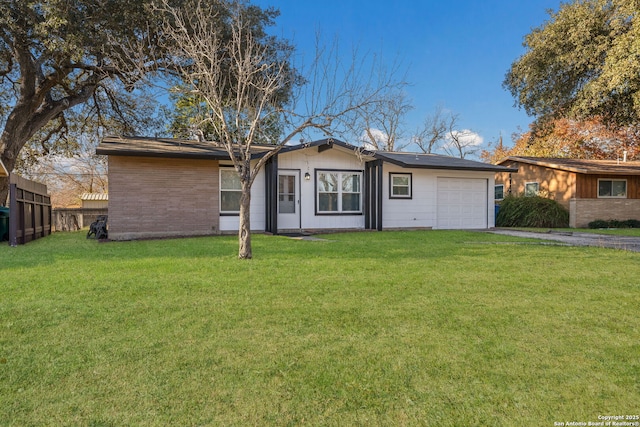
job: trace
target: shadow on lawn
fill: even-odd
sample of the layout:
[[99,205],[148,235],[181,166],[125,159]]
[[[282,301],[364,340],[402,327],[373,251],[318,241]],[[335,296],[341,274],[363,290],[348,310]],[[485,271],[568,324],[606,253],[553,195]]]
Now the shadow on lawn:
[[[481,233],[441,231],[384,231],[380,232],[359,232],[316,235],[316,239],[292,239],[285,236],[254,234],[252,240],[254,262],[286,261],[293,262],[316,258],[331,259],[374,260],[381,262],[392,263],[396,260],[405,260],[409,259],[424,260],[450,257],[465,249],[470,241],[493,240],[491,235]],[[52,264],[59,261],[69,260],[83,264],[96,263],[112,260],[150,260],[154,258],[195,259],[209,258],[229,262],[244,262],[237,259],[238,245],[237,236],[233,235],[126,241],[98,241],[86,238],[86,231],[55,233],[48,237],[13,248],[0,244],[0,270],[8,268],[25,268]]]

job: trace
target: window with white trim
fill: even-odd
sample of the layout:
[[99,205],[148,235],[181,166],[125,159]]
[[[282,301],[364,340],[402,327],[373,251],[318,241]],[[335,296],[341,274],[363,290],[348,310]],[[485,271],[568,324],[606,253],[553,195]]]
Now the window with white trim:
[[598,179],[598,198],[627,198],[627,180],[602,179]]
[[362,172],[320,170],[316,172],[316,209],[317,213],[332,214],[358,214],[362,212]]
[[220,214],[238,214],[240,210],[241,183],[239,175],[234,168],[220,168]]
[[504,184],[499,184],[494,186],[494,199],[497,200],[503,200],[504,198]]
[[528,182],[530,183],[525,183],[525,188],[524,195],[527,196],[535,196],[538,194],[539,188],[539,183],[535,182]]
[[412,199],[412,173],[390,173],[389,176],[389,189],[390,187],[389,196],[390,199]]

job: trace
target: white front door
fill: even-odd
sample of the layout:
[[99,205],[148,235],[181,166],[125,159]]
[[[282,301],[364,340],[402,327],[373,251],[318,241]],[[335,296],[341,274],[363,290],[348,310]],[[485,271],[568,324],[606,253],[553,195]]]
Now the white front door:
[[299,189],[300,171],[285,171],[281,170],[278,174],[278,217],[277,221],[279,230],[298,230],[301,228],[300,221],[300,193]]

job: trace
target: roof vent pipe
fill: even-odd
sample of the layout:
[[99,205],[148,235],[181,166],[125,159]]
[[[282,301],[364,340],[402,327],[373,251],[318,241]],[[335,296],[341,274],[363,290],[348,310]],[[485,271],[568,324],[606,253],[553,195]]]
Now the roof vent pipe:
[[623,153],[623,162],[627,162],[627,150],[624,150]]

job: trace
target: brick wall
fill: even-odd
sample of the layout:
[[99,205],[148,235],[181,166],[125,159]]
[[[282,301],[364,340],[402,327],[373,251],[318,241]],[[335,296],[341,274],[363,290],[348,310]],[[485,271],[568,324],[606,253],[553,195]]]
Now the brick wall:
[[608,220],[614,219],[619,220],[635,219],[640,220],[640,199],[611,199],[572,199],[570,202],[570,226],[576,228],[586,228],[588,223],[597,219]]
[[218,162],[210,160],[172,159],[140,157],[109,156],[108,172],[109,176],[109,238],[113,240],[219,234],[219,183]]

